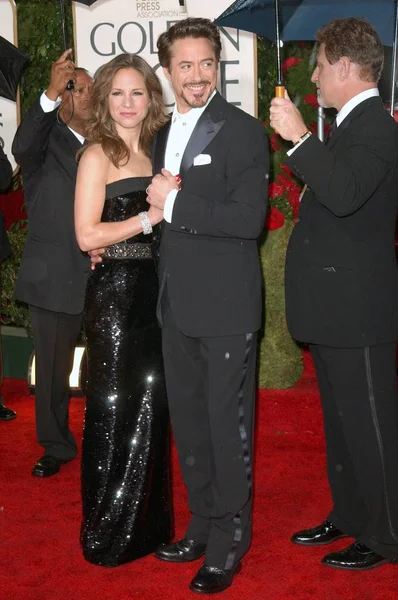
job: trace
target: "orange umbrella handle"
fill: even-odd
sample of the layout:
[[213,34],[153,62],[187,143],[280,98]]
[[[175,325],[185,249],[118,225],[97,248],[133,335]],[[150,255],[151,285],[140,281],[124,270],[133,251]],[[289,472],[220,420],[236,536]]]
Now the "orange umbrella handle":
[[[275,97],[282,98],[286,97],[285,96],[285,87],[282,85],[277,85],[275,88]],[[275,130],[275,132],[278,136],[278,131]]]

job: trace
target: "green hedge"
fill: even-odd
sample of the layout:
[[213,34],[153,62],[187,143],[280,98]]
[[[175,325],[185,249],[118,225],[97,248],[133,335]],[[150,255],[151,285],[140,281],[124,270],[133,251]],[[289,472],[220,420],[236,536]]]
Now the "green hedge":
[[[20,86],[21,98],[21,110],[22,116],[49,83],[50,64],[55,61],[63,51],[63,40],[59,4],[58,0],[16,0],[18,25],[18,46],[23,53],[31,58],[31,62],[25,72]],[[71,33],[73,30],[71,4],[70,0],[65,0],[65,12],[67,25],[68,43],[73,47],[73,42]]]

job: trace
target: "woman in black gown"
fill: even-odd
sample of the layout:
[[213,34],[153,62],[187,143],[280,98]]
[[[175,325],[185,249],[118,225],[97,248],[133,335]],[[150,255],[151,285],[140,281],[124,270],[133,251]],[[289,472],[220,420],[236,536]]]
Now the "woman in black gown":
[[96,266],[88,281],[85,311],[85,324],[88,364],[87,398],[82,451],[82,489],[83,513],[81,540],[84,557],[90,562],[105,566],[116,566],[148,554],[172,537],[172,514],[169,467],[169,427],[159,328],[156,319],[158,284],[156,270],[157,249],[156,236],[162,214],[147,204],[145,191],[151,180],[149,150],[152,136],[164,121],[161,84],[143,58],[125,54],[115,58],[101,68],[94,82],[87,148],[83,153],[79,164],[75,203],[75,227],[79,245],[84,252],[105,246],[102,263]]

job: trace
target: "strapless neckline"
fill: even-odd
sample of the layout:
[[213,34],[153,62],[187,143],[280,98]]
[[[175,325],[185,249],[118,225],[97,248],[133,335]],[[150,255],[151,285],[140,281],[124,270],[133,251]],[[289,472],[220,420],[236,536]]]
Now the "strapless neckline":
[[152,179],[152,175],[148,176],[133,176],[116,180],[107,184],[106,185],[107,188],[113,185],[129,181],[136,181]]
[[137,176],[135,177],[130,177],[117,180],[110,183],[106,185],[106,199],[110,199],[118,196],[122,196],[136,192],[144,192],[146,188],[151,181],[153,176]]

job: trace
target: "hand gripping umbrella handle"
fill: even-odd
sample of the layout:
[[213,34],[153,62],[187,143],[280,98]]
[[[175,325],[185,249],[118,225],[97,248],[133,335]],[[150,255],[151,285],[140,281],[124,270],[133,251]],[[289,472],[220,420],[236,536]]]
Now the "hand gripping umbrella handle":
[[[282,85],[276,85],[275,88],[275,97],[282,98],[286,97],[285,96],[285,87]],[[278,131],[275,130],[275,132],[278,136]]]

